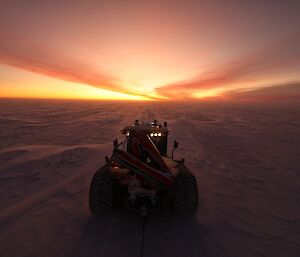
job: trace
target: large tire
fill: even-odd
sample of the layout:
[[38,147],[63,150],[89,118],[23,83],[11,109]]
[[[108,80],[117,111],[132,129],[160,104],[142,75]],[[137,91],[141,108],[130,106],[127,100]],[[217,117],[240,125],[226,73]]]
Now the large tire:
[[181,216],[185,216],[194,214],[196,212],[198,204],[198,191],[197,184],[196,180],[194,176],[185,165],[181,164],[179,167],[180,171],[175,180],[175,190],[174,205],[174,209],[175,213]]
[[110,176],[109,171],[109,166],[105,165],[96,172],[93,177],[91,182],[89,194],[89,205],[91,212],[92,212],[96,214],[105,214],[109,213],[113,211],[114,203],[114,181],[112,177]]

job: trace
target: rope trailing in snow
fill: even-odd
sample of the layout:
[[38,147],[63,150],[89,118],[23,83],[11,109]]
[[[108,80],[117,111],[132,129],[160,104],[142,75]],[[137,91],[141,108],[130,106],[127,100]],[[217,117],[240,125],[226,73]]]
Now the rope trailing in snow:
[[143,226],[142,229],[142,235],[141,250],[141,257],[143,257],[144,247],[144,236],[145,226]]
[[142,232],[141,249],[141,257],[143,257],[144,249],[144,239],[145,229],[147,222],[148,214],[148,210],[146,206],[142,206],[140,209],[140,215],[142,227]]

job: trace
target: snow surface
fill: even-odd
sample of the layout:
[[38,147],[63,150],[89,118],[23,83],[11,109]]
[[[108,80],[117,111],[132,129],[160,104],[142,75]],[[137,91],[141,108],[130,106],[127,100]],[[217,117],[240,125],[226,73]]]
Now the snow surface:
[[200,199],[197,216],[187,219],[161,214],[151,217],[146,228],[144,256],[195,256],[208,257],[279,256],[296,257],[300,255],[300,104],[255,104],[189,103],[149,103],[18,100],[0,100],[0,256],[6,257],[15,256],[140,256],[141,238],[141,225],[137,217],[127,213],[118,213],[106,218],[95,218],[88,210],[88,192],[91,179],[94,173],[104,162],[104,157],[111,154],[112,140],[120,136],[119,132],[122,127],[132,123],[135,119],[168,121],[171,130],[170,143],[176,138],[179,142],[179,149],[175,152],[178,158],[185,157],[186,162],[197,178]]

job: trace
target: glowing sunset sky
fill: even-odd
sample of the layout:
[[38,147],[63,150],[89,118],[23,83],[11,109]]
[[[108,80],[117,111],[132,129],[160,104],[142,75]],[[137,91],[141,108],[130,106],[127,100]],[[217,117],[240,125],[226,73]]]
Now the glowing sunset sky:
[[287,97],[297,95],[300,76],[300,1],[271,1],[267,0],[237,1],[77,1],[11,1],[0,1],[0,97],[77,98],[108,99],[130,99],[135,100],[158,99],[176,100],[212,97],[242,97],[244,92],[259,91],[268,89],[264,96],[275,93]]

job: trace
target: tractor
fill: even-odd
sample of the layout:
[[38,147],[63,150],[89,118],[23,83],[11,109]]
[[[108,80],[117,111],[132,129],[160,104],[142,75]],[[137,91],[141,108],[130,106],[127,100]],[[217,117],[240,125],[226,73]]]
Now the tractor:
[[110,158],[106,156],[104,166],[99,169],[94,175],[91,182],[89,194],[89,206],[92,213],[99,214],[107,214],[120,209],[143,213],[148,213],[167,209],[179,215],[184,216],[195,214],[198,203],[198,192],[196,179],[186,165],[184,159],[174,160],[174,151],[178,147],[178,143],[175,139],[171,155],[172,156],[168,156],[168,137],[170,133],[167,122],[160,124],[156,119],[152,122],[140,122],[136,120],[133,125],[127,126],[120,131],[124,136],[124,140],[119,143],[117,139],[113,141],[113,152]]

